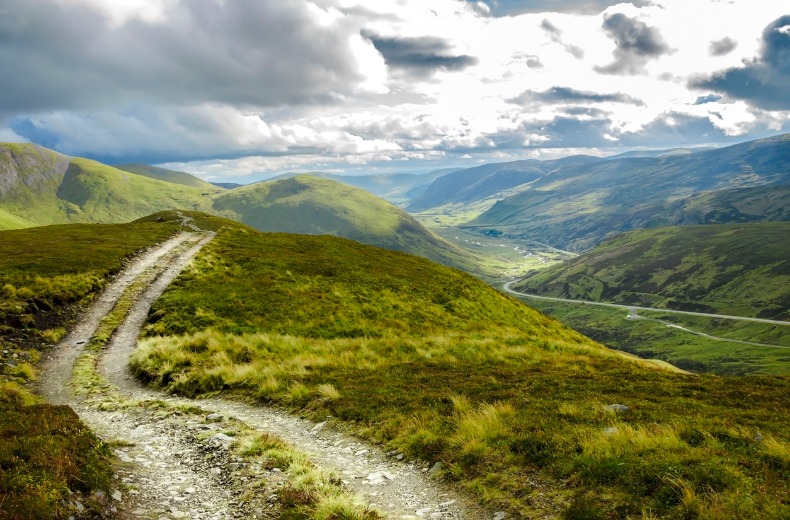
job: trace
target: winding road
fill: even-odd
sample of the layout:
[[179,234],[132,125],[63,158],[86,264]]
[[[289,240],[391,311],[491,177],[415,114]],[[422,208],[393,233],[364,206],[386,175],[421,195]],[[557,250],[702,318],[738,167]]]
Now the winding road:
[[790,349],[788,346],[775,345],[715,336],[697,331],[661,320],[639,316],[636,311],[649,311],[729,320],[777,325],[790,326],[790,322],[779,320],[696,312],[618,304],[542,296],[516,291],[511,286],[521,280],[514,280],[503,285],[503,290],[517,297],[566,303],[589,305],[626,310],[632,319],[643,319],[655,322],[693,334],[711,339],[745,345],[775,348]]

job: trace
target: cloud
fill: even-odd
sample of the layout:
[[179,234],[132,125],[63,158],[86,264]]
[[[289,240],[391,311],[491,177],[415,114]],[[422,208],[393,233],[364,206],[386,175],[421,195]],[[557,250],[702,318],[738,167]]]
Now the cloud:
[[564,43],[562,39],[562,31],[554,25],[547,19],[544,19],[541,23],[540,27],[547,33],[552,41],[561,45],[565,48],[566,51],[578,59],[582,59],[584,56],[584,51],[580,47],[570,44]]
[[671,50],[664,40],[658,29],[648,26],[644,23],[634,18],[630,18],[622,13],[617,13],[604,17],[603,30],[616,42],[616,47],[613,52],[615,60],[611,64],[601,67],[595,67],[596,71],[606,74],[623,74],[634,75],[643,72],[644,67],[649,60],[667,53]]
[[454,54],[449,44],[444,40],[434,37],[403,38],[378,36],[372,33],[367,32],[362,35],[368,39],[384,58],[388,66],[405,71],[407,74],[419,77],[427,77],[440,70],[449,71],[459,71],[478,63],[478,59],[472,56]]
[[542,92],[527,90],[515,98],[508,101],[515,104],[525,105],[534,103],[551,104],[582,103],[600,103],[609,102],[630,104],[640,106],[645,106],[642,101],[624,93],[603,94],[594,92],[577,90],[567,87],[554,86]]
[[[538,13],[551,12],[585,14],[599,14],[609,7],[623,3],[623,0],[531,0],[527,1],[521,0],[466,0],[480,15],[501,17],[506,16],[514,16],[527,13]],[[632,0],[630,3],[638,7],[653,5],[652,1]]]
[[723,39],[715,41],[711,41],[709,47],[709,54],[712,56],[723,56],[728,54],[734,50],[737,46],[737,42],[729,37],[724,37]]
[[244,106],[268,107],[289,104],[330,103],[339,95],[352,93],[356,85],[364,80],[358,69],[350,39],[359,29],[345,26],[342,15],[336,20],[312,4],[300,2],[260,2],[256,0],[210,0],[169,3],[165,21],[148,21],[133,17],[119,25],[118,20],[90,5],[63,0],[3,1],[3,13],[0,17],[0,93],[0,119],[17,114],[62,109],[96,109],[140,103],[182,104],[212,102]]
[[707,78],[692,80],[689,85],[693,88],[708,89],[723,93],[730,97],[743,100],[757,107],[768,110],[790,110],[790,38],[790,14],[777,19],[766,27],[762,34],[762,44],[759,56],[747,62],[741,67],[730,68],[714,74]]

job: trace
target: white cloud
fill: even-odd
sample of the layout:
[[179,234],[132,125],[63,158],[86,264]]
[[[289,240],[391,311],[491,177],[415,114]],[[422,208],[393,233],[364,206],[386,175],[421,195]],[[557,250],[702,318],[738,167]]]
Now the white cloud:
[[[640,139],[649,143],[650,133],[674,120],[678,126],[708,121],[711,139],[744,136],[758,130],[787,128],[787,113],[761,110],[720,98],[694,107],[701,92],[688,89],[689,79],[739,65],[759,54],[762,29],[784,12],[778,2],[667,0],[655,4],[598,2],[604,12],[532,12],[506,17],[487,16],[488,4],[453,0],[289,0],[207,0],[197,3],[174,0],[40,0],[55,7],[51,13],[19,3],[17,13],[28,25],[0,20],[0,36],[10,43],[0,50],[0,68],[18,73],[0,77],[0,123],[9,122],[0,139],[43,139],[65,153],[123,160],[178,161],[194,160],[193,166],[207,175],[262,175],[294,168],[384,168],[392,162],[438,166],[442,163],[554,155],[559,149],[602,153],[600,148]],[[631,63],[638,74],[616,77],[598,72],[616,59],[617,42],[603,28],[606,19],[619,14],[663,40],[668,50]],[[549,92],[552,88],[589,94],[584,102],[515,104],[508,101],[526,92]],[[409,74],[407,66],[433,59],[437,65]],[[727,52],[710,52],[712,42],[726,42]],[[640,100],[643,104],[619,102],[614,93]],[[381,51],[381,40],[395,47]],[[370,35],[380,38],[378,51]]]

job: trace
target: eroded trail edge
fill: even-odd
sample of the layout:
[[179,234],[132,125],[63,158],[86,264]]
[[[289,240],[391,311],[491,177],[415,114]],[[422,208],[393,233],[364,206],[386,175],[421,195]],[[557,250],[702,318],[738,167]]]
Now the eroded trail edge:
[[[319,467],[336,473],[346,486],[389,518],[477,519],[504,518],[503,514],[484,511],[453,489],[431,479],[429,467],[417,462],[399,461],[393,455],[326,425],[307,421],[282,410],[219,399],[189,399],[173,397],[142,386],[129,373],[128,360],[152,304],[214,234],[182,233],[133,261],[101,295],[44,366],[42,394],[53,403],[70,405],[97,434],[114,445],[121,464],[112,496],[125,518],[274,518],[277,487],[284,477],[274,468],[251,467],[228,451],[235,425],[276,436],[303,452]],[[85,388],[78,395],[68,388],[73,366],[104,318],[124,294],[148,269],[149,279],[101,355],[97,372],[107,380],[103,391],[123,396],[125,406],[107,406],[108,401],[85,399]],[[265,486],[249,485],[262,477],[269,483]]]

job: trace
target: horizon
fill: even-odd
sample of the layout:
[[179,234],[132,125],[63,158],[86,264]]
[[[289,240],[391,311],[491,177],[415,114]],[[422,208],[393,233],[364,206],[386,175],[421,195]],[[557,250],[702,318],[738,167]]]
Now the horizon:
[[87,157],[109,164],[140,162],[189,173],[213,182],[251,183],[288,173],[313,171],[343,175],[416,173],[527,159],[545,160],[580,154],[604,157],[633,151],[724,146],[790,132],[790,11],[772,2],[681,0],[617,2],[604,0],[540,1],[536,2],[439,0],[382,1],[372,6],[357,0],[302,0],[286,3],[233,0],[192,3],[173,0],[44,0],[2,3],[0,66],[15,73],[0,77],[0,141],[32,142],[71,156]]

